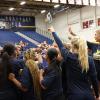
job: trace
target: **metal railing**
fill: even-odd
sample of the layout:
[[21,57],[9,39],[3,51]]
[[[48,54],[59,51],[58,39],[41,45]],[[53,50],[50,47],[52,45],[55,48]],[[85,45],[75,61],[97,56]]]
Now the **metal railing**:
[[[36,27],[36,32],[50,39],[54,41],[54,39],[51,33],[45,30],[41,29],[38,27]],[[66,44],[66,40],[60,37],[60,38],[64,44],[65,42]]]
[[38,27],[36,27],[36,32],[52,40],[53,40],[52,34],[45,30],[41,29]]

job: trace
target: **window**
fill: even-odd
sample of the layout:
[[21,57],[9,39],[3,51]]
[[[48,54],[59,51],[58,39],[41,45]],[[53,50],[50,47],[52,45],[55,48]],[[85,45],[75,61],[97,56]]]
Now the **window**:
[[89,0],[83,0],[83,5],[89,5]]
[[81,5],[82,5],[82,0],[76,0],[76,4]]
[[68,3],[71,4],[75,4],[75,1],[73,0],[68,0]]

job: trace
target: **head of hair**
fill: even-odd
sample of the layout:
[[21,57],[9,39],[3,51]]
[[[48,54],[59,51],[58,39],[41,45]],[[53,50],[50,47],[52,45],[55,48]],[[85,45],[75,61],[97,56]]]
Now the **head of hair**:
[[11,55],[15,54],[15,50],[16,50],[15,46],[12,44],[6,44],[3,48],[3,52],[7,52],[9,56],[13,56]]
[[86,42],[84,39],[77,37],[78,38],[73,38],[72,42],[72,46],[75,50],[76,48],[78,52],[78,58],[82,68],[82,71],[86,71],[87,72],[89,68],[88,55],[87,43]]
[[35,54],[34,50],[31,49],[27,50],[24,54],[24,56],[25,60],[29,60],[30,59],[34,60],[35,56]]
[[35,62],[34,60],[30,59],[26,61],[26,65],[29,69],[32,76],[34,88],[34,92],[37,98],[37,100],[41,100],[41,90],[39,80],[39,68]]
[[99,34],[100,34],[100,30],[96,30],[96,33]]
[[49,50],[48,48],[47,55],[49,60],[52,61],[52,60],[57,58],[58,54],[57,50],[54,48],[50,48]]

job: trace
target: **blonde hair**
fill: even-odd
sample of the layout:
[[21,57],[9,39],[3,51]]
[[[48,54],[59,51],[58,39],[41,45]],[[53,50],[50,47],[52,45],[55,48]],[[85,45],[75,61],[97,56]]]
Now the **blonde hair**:
[[24,57],[26,60],[31,59],[35,60],[33,59],[35,58],[35,54],[34,50],[30,49],[28,50],[24,53]]
[[87,43],[86,42],[84,39],[77,37],[78,38],[74,38],[73,37],[72,44],[74,47],[75,48],[78,50],[78,58],[80,62],[82,69],[82,71],[86,71],[87,72],[89,68],[88,55]]
[[96,34],[100,34],[100,30],[96,30]]
[[34,58],[33,55],[33,51],[31,50],[29,51],[27,51],[24,56],[26,57],[26,66],[28,67],[32,77],[34,89],[34,92],[36,96],[37,100],[41,100],[41,89],[39,79],[39,67],[38,66],[33,59]]

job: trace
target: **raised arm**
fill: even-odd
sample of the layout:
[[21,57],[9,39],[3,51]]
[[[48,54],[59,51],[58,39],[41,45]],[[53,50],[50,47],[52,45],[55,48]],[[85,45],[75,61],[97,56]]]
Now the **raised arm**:
[[53,28],[49,28],[49,30],[52,34],[54,38],[54,39],[58,46],[60,51],[63,58],[66,59],[67,56],[69,52],[68,49],[64,48],[64,46],[62,42],[57,35],[54,29]]
[[17,88],[18,87],[21,91],[26,92],[27,90],[27,88],[23,87],[20,81],[16,79],[14,74],[12,73],[10,73],[8,78],[10,78],[8,79],[14,83],[14,86],[15,84]]
[[77,36],[72,30],[70,26],[69,28],[69,33],[73,36]]

